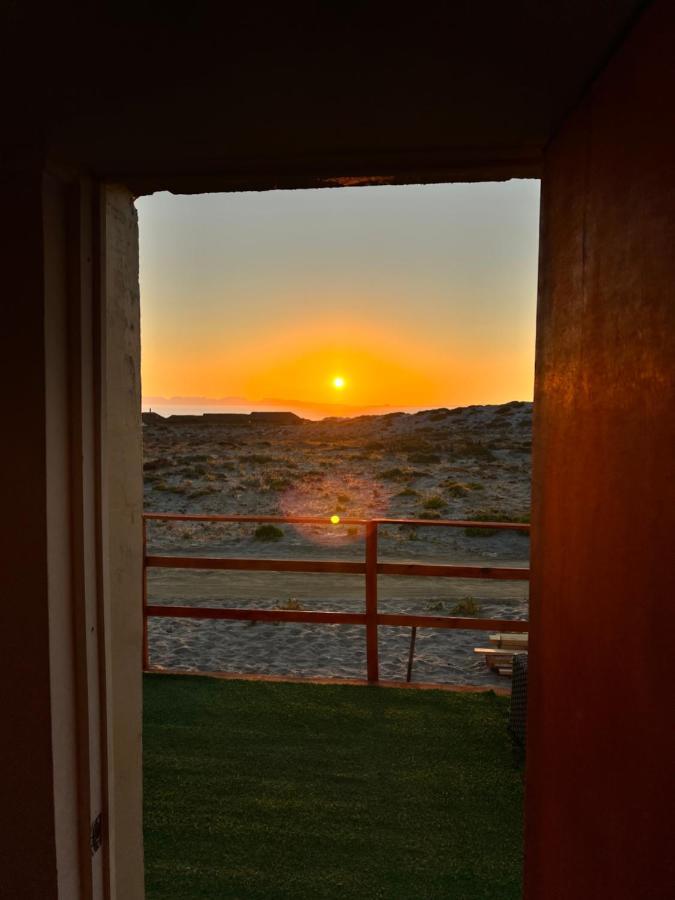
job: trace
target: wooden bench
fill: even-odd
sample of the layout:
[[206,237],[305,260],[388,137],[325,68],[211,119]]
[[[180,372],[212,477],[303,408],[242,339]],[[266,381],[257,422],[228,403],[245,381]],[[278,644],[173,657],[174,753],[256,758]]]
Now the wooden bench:
[[527,652],[528,646],[528,635],[519,633],[496,633],[488,636],[492,646],[474,648],[475,653],[484,655],[486,666],[498,674],[507,677],[512,675],[512,657],[519,653]]

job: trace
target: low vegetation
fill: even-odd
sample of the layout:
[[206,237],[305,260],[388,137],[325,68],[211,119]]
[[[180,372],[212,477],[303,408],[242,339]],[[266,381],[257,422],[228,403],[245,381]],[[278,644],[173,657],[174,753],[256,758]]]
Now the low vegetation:
[[301,601],[300,601],[295,598],[289,598],[285,601],[276,602],[275,609],[287,611],[303,611],[305,608]]
[[401,491],[394,496],[399,497],[419,497],[419,492],[411,487],[406,487]]
[[212,486],[202,486],[200,487],[194,488],[188,492],[187,496],[191,499],[202,497],[217,492],[218,489]]
[[154,471],[172,466],[173,464],[172,460],[165,457],[162,458],[148,459],[143,463],[143,470],[146,472]]
[[251,490],[257,490],[261,489],[262,485],[261,479],[257,477],[251,477],[243,479],[240,483],[242,487]]
[[462,498],[471,493],[472,489],[469,485],[461,482],[449,481],[444,483],[444,488],[449,495],[455,498]]
[[437,464],[441,462],[441,456],[435,453],[424,452],[410,453],[407,458],[410,463],[421,464]]
[[440,510],[446,508],[446,502],[441,496],[437,495],[433,495],[428,497],[423,501],[423,505],[424,509],[429,510]]
[[464,597],[454,604],[450,611],[452,616],[469,617],[478,616],[481,610],[480,604],[472,597]]
[[404,470],[399,467],[393,467],[380,472],[380,478],[385,480],[404,481],[408,479],[410,475],[409,470]]
[[485,462],[492,461],[496,459],[493,446],[484,444],[483,442],[469,440],[457,445],[453,446],[453,454],[458,457],[471,458]]
[[[529,523],[529,514],[510,515],[499,509],[493,509],[467,513],[467,519],[476,522],[489,522],[520,523],[525,524]],[[468,527],[464,529],[465,535],[469,537],[480,537],[482,538],[494,536],[502,533],[502,529],[491,528],[487,527]],[[517,533],[527,537],[529,532],[519,532]]]
[[266,488],[271,491],[285,491],[293,486],[293,481],[286,477],[278,476],[269,478],[265,483]]
[[162,479],[153,482],[153,489],[157,491],[164,492],[169,492],[175,489],[164,480]]
[[253,534],[254,540],[262,542],[274,542],[282,540],[284,536],[283,530],[272,524],[262,524],[256,528]]

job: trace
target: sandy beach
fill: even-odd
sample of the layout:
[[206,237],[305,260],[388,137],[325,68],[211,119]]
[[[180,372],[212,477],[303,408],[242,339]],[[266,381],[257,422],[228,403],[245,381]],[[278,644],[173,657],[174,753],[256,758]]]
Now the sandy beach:
[[[145,509],[154,512],[229,514],[377,516],[524,521],[529,514],[531,403],[491,406],[281,425],[168,424],[158,419],[144,425],[145,475]],[[362,626],[151,619],[149,623],[150,663],[158,668],[302,676],[363,677],[365,673],[365,635]],[[346,610],[363,610],[363,576],[153,569],[148,575],[148,601],[193,605]],[[255,524],[149,522],[147,547],[153,553],[293,559],[363,560],[363,528],[341,526],[281,526],[275,541],[258,540]],[[442,615],[474,614],[484,618],[527,618],[528,582],[379,576],[379,611]],[[491,565],[528,566],[529,538],[512,532],[486,534],[462,529],[389,526],[380,528],[379,553],[380,560]],[[488,640],[486,632],[419,629],[412,680],[505,687],[509,682],[491,673],[472,649]],[[383,627],[379,629],[381,678],[404,680],[411,629]]]

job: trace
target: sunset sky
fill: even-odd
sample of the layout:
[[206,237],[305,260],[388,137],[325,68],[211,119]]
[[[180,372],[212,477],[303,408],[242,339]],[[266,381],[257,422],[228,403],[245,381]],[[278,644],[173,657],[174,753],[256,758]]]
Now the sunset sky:
[[142,364],[144,407],[161,405],[158,398],[240,398],[252,408],[274,399],[289,407],[305,401],[330,414],[334,403],[353,413],[356,407],[417,408],[500,402],[532,398],[539,202],[539,182],[522,180],[496,184],[379,187],[187,196],[160,194],[138,200],[141,258]]

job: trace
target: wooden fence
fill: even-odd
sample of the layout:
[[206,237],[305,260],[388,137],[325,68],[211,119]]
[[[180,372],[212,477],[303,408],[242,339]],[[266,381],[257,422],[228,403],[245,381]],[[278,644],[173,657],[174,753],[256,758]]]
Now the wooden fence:
[[[529,567],[493,567],[416,563],[382,562],[378,560],[378,527],[390,525],[402,525],[414,527],[458,527],[529,532],[529,525],[520,523],[384,518],[365,519],[348,517],[339,520],[339,525],[363,527],[365,531],[365,558],[361,561],[297,560],[160,555],[149,555],[147,551],[147,521],[242,523],[257,523],[335,526],[330,518],[303,516],[240,516],[145,513],[143,526],[143,669],[149,671],[148,634],[148,617],[245,620],[271,622],[277,621],[365,626],[368,682],[379,681],[378,626],[389,626],[527,632],[528,620],[483,619],[485,618],[382,613],[378,611],[378,575],[384,575],[473,579],[529,580]],[[148,602],[147,573],[149,568],[155,568],[319,573],[363,575],[365,580],[364,612],[314,611],[269,609],[200,607],[181,605],[161,605]]]

